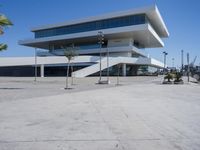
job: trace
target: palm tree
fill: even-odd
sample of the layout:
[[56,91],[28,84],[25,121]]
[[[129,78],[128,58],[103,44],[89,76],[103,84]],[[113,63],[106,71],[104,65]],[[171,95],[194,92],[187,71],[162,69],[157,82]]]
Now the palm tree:
[[72,47],[65,47],[64,50],[64,54],[67,59],[68,59],[67,72],[66,81],[66,85],[65,89],[71,89],[69,87],[69,83],[68,79],[69,75],[69,68],[71,60],[76,56],[77,56],[76,49],[74,46]]
[[[4,34],[4,28],[8,26],[13,25],[11,21],[5,16],[2,14],[0,14],[0,35]],[[5,44],[0,44],[0,51],[5,50],[7,49],[7,45]]]

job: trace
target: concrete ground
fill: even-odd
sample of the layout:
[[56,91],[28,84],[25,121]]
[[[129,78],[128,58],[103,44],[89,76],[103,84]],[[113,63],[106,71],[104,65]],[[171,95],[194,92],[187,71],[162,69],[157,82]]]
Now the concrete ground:
[[34,83],[32,78],[0,78],[0,150],[200,150],[200,85],[193,83],[187,83],[183,85],[161,85],[162,78],[156,77],[129,77],[120,79],[121,86],[115,86],[116,78],[111,78],[112,85],[96,85],[97,78],[75,79],[76,85],[71,86],[75,89],[70,90],[64,90],[65,83],[64,78],[40,78],[38,82]]

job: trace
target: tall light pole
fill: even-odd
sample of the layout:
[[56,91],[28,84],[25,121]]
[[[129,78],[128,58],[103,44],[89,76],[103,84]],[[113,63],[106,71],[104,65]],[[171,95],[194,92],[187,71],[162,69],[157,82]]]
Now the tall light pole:
[[100,60],[99,65],[100,63],[99,68],[99,74],[100,72],[99,77],[99,83],[101,83],[102,79],[102,61],[101,63],[102,57],[102,49],[101,51],[102,47],[102,44],[104,44],[104,35],[102,31],[99,31],[98,34],[98,41],[100,48],[100,52],[99,50],[100,56]]
[[172,58],[172,66],[174,69],[174,60],[176,59]]
[[187,71],[188,81],[189,83],[189,76],[190,70],[189,57],[189,53],[187,53],[187,66],[188,64]]
[[184,59],[183,54],[184,56],[184,52],[185,51],[181,50],[181,70],[183,73],[183,68],[184,70],[183,66],[184,68]]
[[107,84],[111,83],[110,82],[109,77],[109,51],[107,46]]
[[35,78],[34,80],[36,83],[37,79],[37,48],[35,48]]
[[166,68],[166,56],[169,54],[165,51],[163,52],[164,56],[164,71]]

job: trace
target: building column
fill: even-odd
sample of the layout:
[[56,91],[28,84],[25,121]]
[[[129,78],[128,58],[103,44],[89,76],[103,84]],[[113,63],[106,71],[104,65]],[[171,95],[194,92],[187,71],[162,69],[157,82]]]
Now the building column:
[[43,77],[44,77],[44,64],[41,64],[40,67],[40,76]]
[[122,64],[122,75],[125,76],[126,76],[126,64]]

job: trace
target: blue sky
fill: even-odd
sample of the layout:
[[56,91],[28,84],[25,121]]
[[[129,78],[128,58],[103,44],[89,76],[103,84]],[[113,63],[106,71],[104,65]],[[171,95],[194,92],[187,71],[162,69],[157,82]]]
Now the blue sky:
[[151,56],[159,60],[163,61],[163,56],[162,52],[167,50],[168,54],[167,59],[167,63],[170,67],[172,64],[172,58],[175,58],[175,66],[180,66],[180,61],[181,49],[183,49],[185,53],[185,58],[184,62],[186,62],[186,52],[189,52],[191,57],[190,56],[191,61],[197,55],[196,65],[200,63],[200,21],[199,17],[200,9],[200,0],[100,0],[32,0],[0,0],[0,11],[6,15],[14,24],[14,26],[5,29],[5,35],[0,37],[0,41],[8,44],[9,47],[8,50],[0,53],[0,57],[21,56],[34,56],[34,49],[18,45],[18,40],[23,39],[29,38],[33,38],[33,33],[30,32],[30,28],[42,25],[51,24],[63,22],[70,20],[79,19],[91,16],[104,14],[109,12],[120,11],[156,4],[157,5],[169,31],[170,37],[166,39],[163,39],[165,46],[164,48],[160,48],[146,49]]

